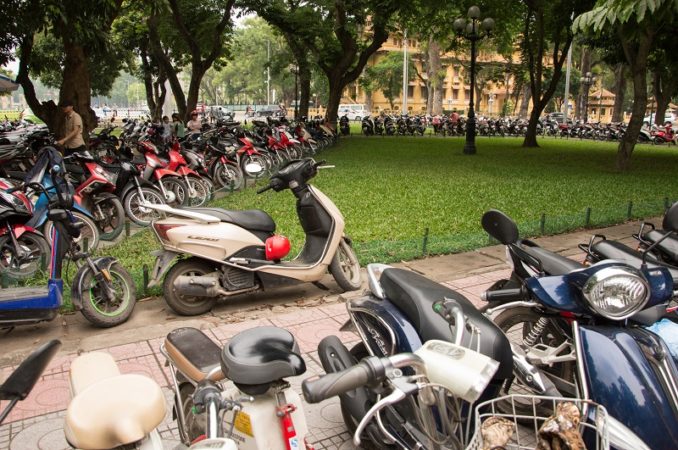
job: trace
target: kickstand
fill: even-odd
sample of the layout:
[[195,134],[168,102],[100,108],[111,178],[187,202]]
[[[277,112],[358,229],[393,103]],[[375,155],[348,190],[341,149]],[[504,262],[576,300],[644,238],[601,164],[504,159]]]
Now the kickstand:
[[311,283],[317,287],[322,290],[329,291],[330,289],[326,286],[320,282],[318,281],[313,281],[315,282]]

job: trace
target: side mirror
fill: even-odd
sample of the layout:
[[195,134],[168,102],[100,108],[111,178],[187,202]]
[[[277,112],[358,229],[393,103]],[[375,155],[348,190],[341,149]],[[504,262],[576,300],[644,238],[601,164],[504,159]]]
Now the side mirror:
[[514,244],[518,241],[519,235],[517,226],[513,220],[501,211],[495,210],[490,210],[483,215],[481,222],[483,229],[491,236],[504,245]]
[[247,172],[253,174],[258,174],[262,172],[263,172],[263,167],[258,163],[250,163],[245,166],[246,173]]
[[664,230],[674,232],[678,231],[678,202],[675,202],[669,209],[666,213],[664,217],[662,226]]

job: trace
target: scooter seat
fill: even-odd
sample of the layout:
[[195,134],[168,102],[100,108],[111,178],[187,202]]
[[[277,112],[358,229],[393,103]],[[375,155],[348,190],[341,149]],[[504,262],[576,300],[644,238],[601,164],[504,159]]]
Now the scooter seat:
[[232,380],[242,391],[250,395],[260,395],[267,391],[271,383],[284,378],[303,374],[306,370],[305,362],[300,355],[299,349],[294,337],[289,331],[275,327],[258,327],[241,332],[233,337],[229,343],[223,348],[221,355],[221,363],[222,371],[228,379]]
[[68,406],[64,430],[67,440],[74,448],[91,449],[108,449],[134,443],[142,439],[162,422],[166,413],[165,398],[159,385],[153,379],[137,374],[126,374],[105,378],[92,384],[73,398]]
[[[495,376],[497,378],[506,379],[512,376],[513,363],[511,346],[505,334],[490,320],[480,313],[470,301],[460,294],[453,290],[411,271],[394,268],[388,268],[381,274],[380,283],[388,299],[395,305],[411,320],[423,342],[434,339],[453,341],[453,334],[447,322],[433,310],[433,303],[446,298],[453,299],[458,303],[467,319],[468,323],[480,329],[480,341],[479,352],[499,362],[499,368]],[[467,330],[462,341],[462,345],[475,351],[478,347],[477,335],[473,336]]]
[[521,249],[530,255],[538,259],[542,263],[542,267],[547,275],[564,275],[581,268],[585,267],[583,264],[538,246],[520,245]]
[[235,224],[249,230],[261,231],[273,233],[277,227],[271,216],[264,211],[256,209],[252,210],[228,210],[220,208],[196,207],[194,208],[184,208],[184,209],[210,215],[220,219],[220,221]]
[[[206,378],[210,371],[219,366],[221,351],[220,347],[201,331],[197,329],[189,327],[175,329],[166,336],[164,344],[168,355],[178,370],[195,382],[199,382]],[[210,378],[214,381],[220,381],[224,379],[223,371],[221,371]]]
[[[642,264],[642,253],[639,252],[619,242],[610,240],[603,240],[595,243],[591,248],[592,251],[604,259],[611,259],[625,262],[631,266],[639,269]],[[674,282],[674,286],[678,286],[678,267],[676,268],[668,268]],[[648,263],[649,268],[659,267],[657,264]],[[655,259],[652,255],[648,255],[648,261],[651,261]]]
[[[675,235],[671,235],[658,244],[657,248],[670,257],[674,263],[678,263],[678,238],[675,237]],[[650,242],[656,242],[663,238],[667,231],[661,230],[651,230],[644,235],[643,239]]]

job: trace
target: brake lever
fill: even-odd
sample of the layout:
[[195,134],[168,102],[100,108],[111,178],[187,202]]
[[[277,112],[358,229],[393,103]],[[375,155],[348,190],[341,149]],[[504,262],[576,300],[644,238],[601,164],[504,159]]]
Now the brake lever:
[[399,402],[406,398],[406,393],[396,387],[392,393],[375,403],[365,415],[358,425],[354,434],[353,441],[355,446],[359,447],[361,443],[361,439],[360,437],[367,425],[376,414],[382,409],[387,406],[389,406]]

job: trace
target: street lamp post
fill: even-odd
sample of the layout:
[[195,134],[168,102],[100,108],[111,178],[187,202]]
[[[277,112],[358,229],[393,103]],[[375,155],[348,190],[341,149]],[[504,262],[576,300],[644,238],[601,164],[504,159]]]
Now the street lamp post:
[[471,67],[470,65],[471,79],[469,109],[466,133],[466,140],[463,152],[470,155],[476,153],[475,140],[475,127],[476,123],[474,107],[475,73],[476,51],[476,43],[490,34],[495,24],[493,18],[486,18],[480,21],[480,9],[476,6],[471,6],[468,11],[468,21],[464,18],[458,18],[453,23],[453,27],[457,35],[469,40],[471,43]]
[[590,87],[594,84],[595,80],[595,76],[590,72],[586,72],[585,76],[581,77],[581,83],[584,87],[584,102],[583,100],[584,106],[583,105],[584,112],[584,123],[588,123],[588,99]]

